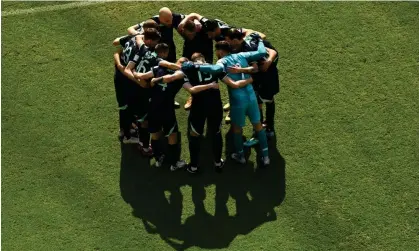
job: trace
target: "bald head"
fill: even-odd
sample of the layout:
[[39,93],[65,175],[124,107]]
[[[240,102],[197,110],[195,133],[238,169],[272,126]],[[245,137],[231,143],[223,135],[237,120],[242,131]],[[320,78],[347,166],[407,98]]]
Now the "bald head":
[[166,7],[164,7],[159,10],[159,17],[160,23],[166,26],[171,26],[172,24],[173,16],[172,18],[172,13],[170,9]]

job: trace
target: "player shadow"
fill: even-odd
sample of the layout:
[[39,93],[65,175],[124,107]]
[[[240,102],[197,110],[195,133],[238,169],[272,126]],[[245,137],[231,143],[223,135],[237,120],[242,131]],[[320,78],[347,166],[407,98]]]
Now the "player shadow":
[[[192,176],[185,172],[178,172],[172,173],[168,170],[151,166],[148,161],[141,157],[133,146],[121,146],[121,192],[123,199],[133,207],[133,215],[141,219],[148,233],[153,234],[159,234],[162,239],[176,250],[185,250],[193,246],[209,249],[227,248],[238,235],[246,235],[264,223],[277,220],[277,216],[274,209],[281,204],[285,197],[285,161],[276,148],[276,138],[271,139],[269,143],[271,163],[270,167],[265,169],[258,169],[252,161],[244,165],[235,164],[232,160],[226,160],[223,173],[217,173],[213,168],[211,141],[210,137],[205,137],[202,143],[200,164],[201,174]],[[192,190],[192,199],[195,209],[194,214],[181,223],[183,196],[180,191],[180,186],[189,185]],[[205,207],[204,200],[215,199],[215,214],[211,215]],[[226,153],[231,152],[232,140],[229,132],[224,139]],[[205,188],[210,185],[215,185],[215,198],[206,198],[206,192]],[[254,148],[250,150],[250,154],[255,154]]]
[[131,206],[133,215],[141,220],[147,232],[151,234],[159,234],[162,239],[169,238],[177,238],[181,224],[182,206],[183,197],[180,189],[184,184],[185,181],[183,172],[170,172],[167,166],[158,168],[150,164],[150,159],[142,157],[139,151],[135,145],[127,145],[121,144],[120,192],[123,200]]

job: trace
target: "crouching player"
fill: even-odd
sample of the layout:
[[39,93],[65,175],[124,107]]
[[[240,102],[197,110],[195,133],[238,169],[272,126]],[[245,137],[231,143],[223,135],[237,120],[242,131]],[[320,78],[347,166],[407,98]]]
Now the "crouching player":
[[[173,73],[173,71],[167,68],[160,66],[156,66],[151,69],[154,77],[151,82],[151,96],[150,107],[148,115],[149,127],[149,131],[151,134],[151,143],[156,161],[156,166],[158,167],[162,166],[164,160],[169,162],[171,172],[186,166],[186,162],[180,159],[180,147],[178,143],[178,125],[175,112],[174,99],[179,90],[183,87],[184,79],[179,79],[168,85],[168,84],[162,81],[165,75]],[[164,155],[160,139],[163,133],[168,139],[168,143],[167,154]],[[179,59],[177,64],[180,66],[185,60],[181,58]]]
[[[231,107],[231,115],[235,150],[236,152],[231,155],[231,158],[242,164],[246,163],[243,151],[242,128],[245,124],[246,115],[249,117],[259,140],[262,156],[261,162],[263,166],[268,166],[270,162],[268,154],[268,145],[265,130],[264,130],[260,121],[260,117],[256,95],[251,85],[248,84],[239,88],[228,87]],[[216,47],[216,54],[219,59],[216,65],[203,65],[188,63],[182,64],[182,71],[186,71],[195,68],[202,72],[215,73],[225,72],[228,67],[237,66],[244,68],[249,66],[248,62],[256,61],[262,58],[266,53],[266,49],[261,39],[260,40],[257,51],[232,54],[232,48],[226,41],[217,42]],[[235,81],[252,78],[247,74],[236,74],[228,73],[228,76]]]

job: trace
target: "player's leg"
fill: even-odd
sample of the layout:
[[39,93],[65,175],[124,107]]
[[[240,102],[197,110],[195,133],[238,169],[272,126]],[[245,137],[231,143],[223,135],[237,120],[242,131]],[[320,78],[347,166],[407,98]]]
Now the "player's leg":
[[261,89],[259,93],[260,98],[262,99],[266,106],[266,123],[265,121],[267,133],[268,137],[274,136],[275,108],[274,96],[279,92],[279,80],[278,71],[276,67],[274,67],[266,73],[265,84],[261,86]]
[[138,89],[136,89],[133,82],[129,80],[128,79],[126,83],[127,97],[127,108],[124,112],[124,136],[123,143],[130,144],[138,144],[139,142],[138,134],[135,130],[131,130],[132,127],[133,129],[132,123],[135,123],[135,116],[137,115],[138,103],[137,98],[138,100]]
[[206,115],[205,107],[202,107],[195,103],[192,106],[188,120],[189,124],[189,144],[190,162],[186,170],[191,173],[196,173],[199,169],[199,157],[200,153],[201,137],[203,133],[205,123]]
[[118,69],[115,69],[114,80],[114,82],[116,97],[118,105],[119,119],[119,125],[120,129],[119,134],[119,139],[122,140],[124,135],[124,112],[127,108],[126,98],[125,93],[123,87],[124,87],[124,83],[122,73],[120,73]]
[[255,132],[255,136],[258,140],[260,148],[262,155],[262,162],[263,166],[267,166],[270,162],[268,154],[268,145],[267,138],[265,130],[262,126],[262,124],[260,121],[260,115],[258,107],[257,102],[255,99],[254,102],[251,102],[248,107],[247,114],[253,126]]
[[[193,40],[189,40],[185,38],[183,46],[183,50],[182,57],[184,57],[188,59],[189,60],[191,60],[192,55],[195,51],[194,47],[197,42],[195,38]],[[188,93],[189,96],[184,106],[184,109],[187,110],[191,109],[192,103],[192,98],[191,94]]]
[[241,102],[244,103],[239,106],[231,106],[230,111],[231,121],[232,125],[233,139],[235,151],[231,156],[234,160],[238,162],[238,163],[245,164],[246,162],[244,155],[243,146],[242,132],[242,128],[245,124],[245,114],[246,102]]
[[140,146],[139,148],[143,156],[151,157],[153,154],[152,147],[150,147],[150,133],[148,128],[149,124],[148,122],[149,110],[149,97],[147,93],[143,93],[142,97],[139,100],[137,110],[138,110],[137,125],[139,132],[139,136]]
[[212,148],[214,157],[214,163],[216,171],[222,171],[223,165],[224,167],[224,162],[221,157],[222,157],[223,142],[222,138],[221,127],[223,115],[222,104],[221,97],[218,97],[216,104],[214,104],[209,112],[207,125],[211,136],[213,140],[212,144]]
[[161,123],[158,116],[154,116],[156,115],[150,111],[149,116],[148,125],[148,129],[151,136],[151,146],[153,150],[153,155],[156,161],[156,167],[161,167],[164,159],[163,151],[160,138],[161,138],[161,132],[162,128]]
[[178,169],[184,168],[186,165],[185,161],[181,160],[180,159],[180,147],[178,141],[178,126],[175,114],[175,111],[173,110],[168,115],[163,123],[163,131],[165,135],[168,139],[167,156],[167,160],[170,166],[170,171],[174,171]]

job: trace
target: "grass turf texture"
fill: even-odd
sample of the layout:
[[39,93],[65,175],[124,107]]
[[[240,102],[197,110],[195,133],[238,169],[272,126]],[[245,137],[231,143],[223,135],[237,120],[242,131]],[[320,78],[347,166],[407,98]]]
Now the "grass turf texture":
[[[135,3],[120,2],[52,12],[6,17],[2,18],[2,245],[5,250],[159,250],[215,248],[234,250],[416,250],[419,245],[419,125],[418,111],[419,83],[418,63],[419,53],[419,5],[415,3],[278,3],[269,2],[223,3],[174,2]],[[251,28],[265,33],[280,53],[281,93],[277,98],[277,150],[271,149],[275,165],[267,171],[254,171],[255,153],[250,156],[251,163],[245,167],[229,166],[222,175],[216,175],[208,166],[203,175],[193,178],[182,172],[172,174],[165,170],[148,168],[132,147],[120,147],[117,141],[117,114],[114,90],[111,40],[125,32],[127,27],[156,13],[162,5],[181,13],[198,12],[206,16],[219,18],[231,24]],[[177,113],[181,131],[185,132],[187,113],[181,109]],[[182,138],[182,156],[188,160],[187,139]],[[183,103],[188,96],[182,90],[176,99]],[[19,3],[15,8],[34,7],[32,3]],[[176,35],[178,56],[182,47],[181,39]],[[286,167],[286,200],[282,201],[285,195],[285,171]]]

